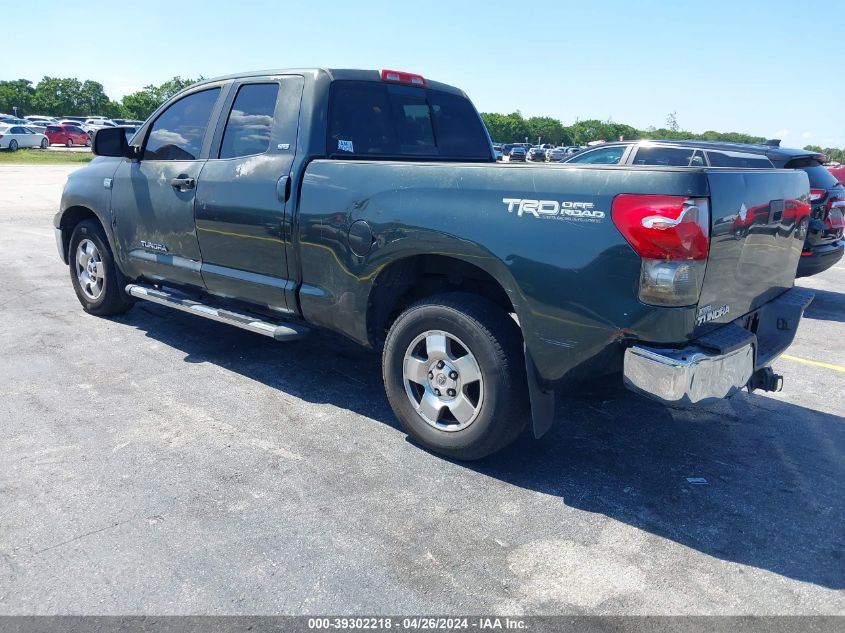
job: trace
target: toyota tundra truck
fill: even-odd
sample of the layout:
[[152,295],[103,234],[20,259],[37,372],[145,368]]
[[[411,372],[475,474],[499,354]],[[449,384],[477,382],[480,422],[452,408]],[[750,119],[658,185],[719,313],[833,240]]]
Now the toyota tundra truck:
[[[286,342],[325,329],[381,351],[383,379],[389,403],[406,432],[423,446],[455,459],[478,459],[503,448],[527,427],[539,438],[554,421],[554,393],[588,382],[622,380],[629,389],[666,403],[687,406],[727,397],[745,388],[776,390],[783,380],[769,366],[790,344],[812,293],[792,286],[810,211],[808,175],[797,170],[696,167],[497,164],[489,136],[473,104],[461,90],[403,71],[301,69],[233,75],[197,83],[164,103],[128,141],[122,128],[102,128],[93,139],[94,161],[69,176],[54,223],[58,250],[84,311],[103,317],[125,313],[137,301],[151,302]],[[757,230],[737,236],[733,226],[753,209]]]

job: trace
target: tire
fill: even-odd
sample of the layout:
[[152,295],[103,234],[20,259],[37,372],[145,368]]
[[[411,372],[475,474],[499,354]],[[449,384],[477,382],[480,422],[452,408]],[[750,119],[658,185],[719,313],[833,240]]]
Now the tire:
[[[389,402],[405,431],[416,441],[428,449],[454,459],[465,460],[480,459],[501,449],[516,439],[530,418],[530,412],[521,333],[516,323],[506,312],[491,302],[475,295],[455,292],[432,296],[410,306],[394,322],[387,335],[382,358],[383,377]],[[441,396],[436,396],[435,389],[440,389]]]
[[65,146],[69,148],[73,147],[73,143],[72,139],[68,138],[65,143]]
[[40,144],[40,149],[45,150],[49,147],[49,142],[47,138],[43,138]]
[[131,308],[134,302],[125,292],[126,279],[115,264],[105,233],[99,223],[94,220],[84,220],[77,225],[71,235],[68,252],[69,267],[72,284],[77,297],[85,311],[98,316],[112,316],[124,313]]
[[9,145],[8,149],[12,152],[13,152],[17,151],[18,147],[18,143],[15,139],[11,139]]
[[90,147],[92,143],[92,139],[90,135],[89,135],[85,143],[86,148],[87,147]]

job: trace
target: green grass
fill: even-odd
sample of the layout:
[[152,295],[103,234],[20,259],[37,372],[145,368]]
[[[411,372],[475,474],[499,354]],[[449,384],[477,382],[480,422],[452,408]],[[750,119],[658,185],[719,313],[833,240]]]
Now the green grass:
[[93,158],[93,154],[89,152],[61,151],[55,151],[35,149],[19,149],[14,152],[6,150],[0,151],[0,165],[5,164],[81,164],[90,162]]

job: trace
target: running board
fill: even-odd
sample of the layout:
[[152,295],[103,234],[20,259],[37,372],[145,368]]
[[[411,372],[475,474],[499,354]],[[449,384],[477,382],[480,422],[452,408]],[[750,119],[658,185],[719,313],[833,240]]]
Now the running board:
[[145,286],[134,284],[128,284],[125,289],[128,294],[135,298],[170,307],[215,321],[267,336],[279,341],[288,341],[302,338],[310,331],[307,327],[295,323],[280,324],[262,320],[257,317],[210,306],[184,297],[177,294]]

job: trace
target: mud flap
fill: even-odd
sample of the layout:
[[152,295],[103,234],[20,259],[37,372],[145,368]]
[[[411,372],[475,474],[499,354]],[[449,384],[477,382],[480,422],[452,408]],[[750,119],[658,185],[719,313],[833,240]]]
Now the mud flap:
[[554,419],[555,398],[554,391],[548,391],[542,388],[537,378],[536,368],[527,348],[524,344],[524,354],[526,366],[526,372],[529,391],[533,431],[535,439],[542,437],[552,426]]

